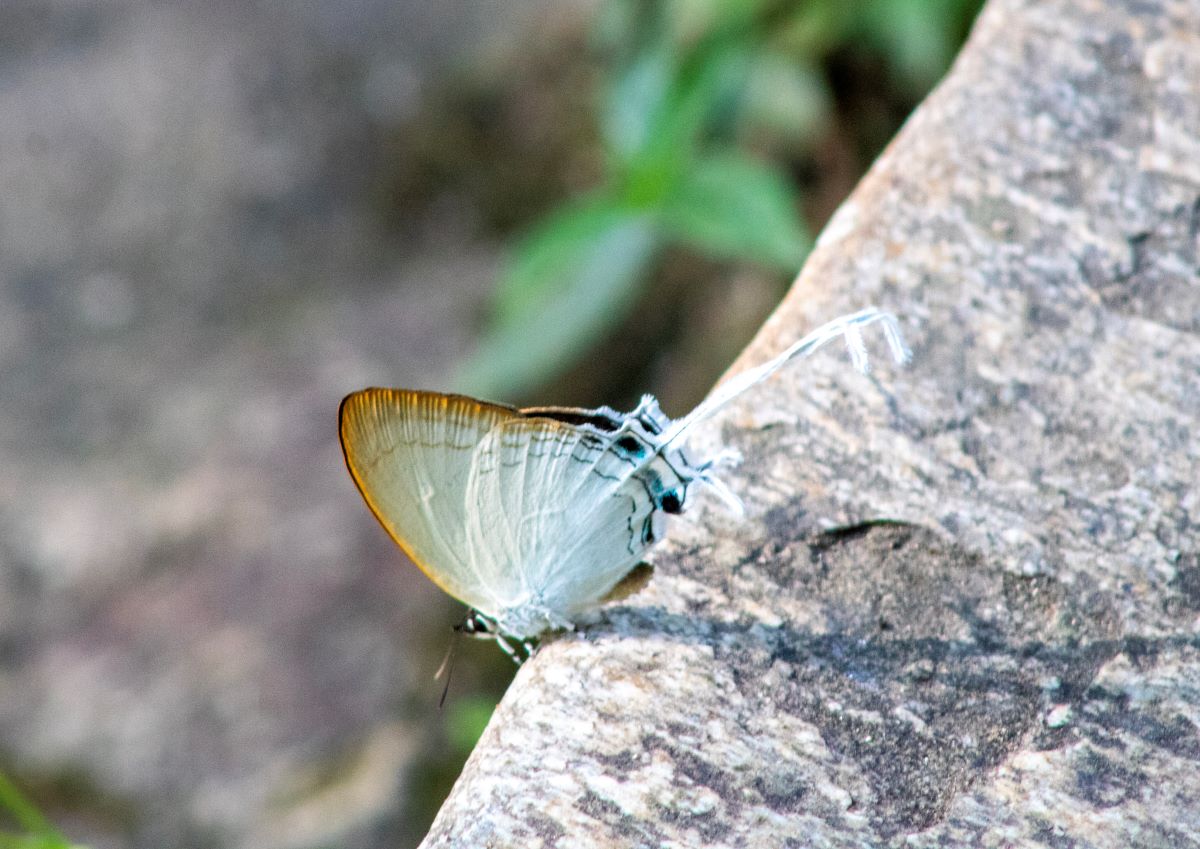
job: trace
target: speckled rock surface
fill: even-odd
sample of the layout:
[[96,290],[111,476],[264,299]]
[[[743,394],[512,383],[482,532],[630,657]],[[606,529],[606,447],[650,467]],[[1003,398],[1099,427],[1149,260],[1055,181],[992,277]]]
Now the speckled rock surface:
[[735,445],[747,458],[730,479],[750,507],[744,521],[707,506],[675,526],[650,587],[547,645],[523,668],[429,834],[424,846],[557,847],[661,846],[1180,847],[1200,845],[1200,352],[1200,3],[1145,0],[991,2],[951,75],[917,113],[830,225],[789,297],[744,358],[757,362],[820,321],[873,302],[899,314],[916,356],[912,366],[859,377],[835,352],[784,372],[698,435],[698,448]]

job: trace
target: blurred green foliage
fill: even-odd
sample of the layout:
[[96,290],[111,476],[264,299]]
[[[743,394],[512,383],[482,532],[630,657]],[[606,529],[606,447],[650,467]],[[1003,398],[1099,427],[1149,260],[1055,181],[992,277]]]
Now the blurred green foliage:
[[72,844],[56,830],[41,813],[4,774],[0,772],[0,817],[11,823],[12,830],[0,827],[0,849],[83,849]]
[[447,705],[447,712],[445,730],[448,742],[454,749],[464,757],[469,754],[482,734],[495,709],[496,705],[494,701],[482,696],[472,696],[456,700]]
[[466,392],[496,398],[514,397],[554,376],[595,344],[613,325],[627,318],[664,248],[681,245],[713,258],[751,263],[789,275],[796,273],[812,240],[800,214],[801,198],[781,164],[752,154],[750,138],[766,149],[801,149],[816,142],[836,106],[825,65],[830,56],[850,46],[881,55],[897,84],[915,100],[946,70],[982,0],[788,0],[608,0],[593,25],[592,42],[604,69],[594,109],[605,160],[601,184],[544,217],[515,246],[497,290],[493,317],[480,349],[466,364],[456,383]]

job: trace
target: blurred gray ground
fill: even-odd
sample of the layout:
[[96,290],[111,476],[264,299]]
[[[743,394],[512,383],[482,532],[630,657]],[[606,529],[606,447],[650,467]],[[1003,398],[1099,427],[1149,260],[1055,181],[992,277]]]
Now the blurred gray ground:
[[411,119],[439,73],[510,45],[531,25],[557,27],[584,4],[551,0],[336,0],[142,3],[125,0],[3,0],[0,20],[0,766],[33,786],[73,837],[101,847],[371,847],[416,841],[420,824],[400,821],[428,723],[421,720],[438,693],[413,651],[445,643],[430,621],[448,621],[454,607],[396,553],[361,505],[342,467],[335,435],[336,405],[345,392],[370,383],[438,387],[453,360],[464,353],[497,266],[497,247],[476,232],[470,209],[448,196],[422,221],[389,221],[376,196],[381,173],[400,167],[381,140]]

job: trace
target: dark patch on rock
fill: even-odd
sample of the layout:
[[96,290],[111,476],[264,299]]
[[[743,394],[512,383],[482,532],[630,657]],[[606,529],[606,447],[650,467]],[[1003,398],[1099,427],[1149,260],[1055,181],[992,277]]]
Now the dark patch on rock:
[[1123,737],[1131,736],[1173,755],[1200,762],[1200,730],[1184,715],[1159,711],[1154,705],[1134,706],[1126,693],[1110,691],[1100,687],[1092,687],[1087,694],[1087,699],[1081,709],[1087,721],[1083,724],[1084,734],[1096,745],[1110,749],[1124,748]]
[[648,821],[635,820],[624,812],[614,803],[601,797],[588,789],[577,804],[580,809],[609,829],[613,835],[625,841],[657,841],[661,835]]
[[1039,844],[1050,849],[1080,849],[1081,845],[1078,841],[1068,835],[1064,834],[1060,826],[1043,820],[1038,825],[1032,833]]
[[796,813],[806,811],[806,804],[811,788],[805,780],[798,775],[786,773],[772,773],[768,775],[758,777],[753,783],[754,789],[759,793],[766,804],[776,811],[782,813]]
[[598,754],[594,756],[597,761],[622,773],[629,773],[638,767],[639,761],[643,759],[643,752],[626,749],[614,755],[608,755]]
[[[694,751],[660,735],[650,734],[642,740],[646,751],[660,750],[668,755],[677,772],[685,777],[695,785],[708,788],[718,795],[727,811],[736,811],[741,805],[740,782],[724,770],[700,756]],[[672,808],[663,808],[660,813],[664,820],[675,822],[686,820],[689,826],[696,828],[710,841],[719,841],[728,834],[728,822],[726,818],[716,818],[712,812],[691,813]],[[689,727],[684,733],[695,733]]]
[[1194,257],[1196,252],[1193,232],[1193,211],[1187,204],[1180,204],[1169,214],[1156,220],[1154,229],[1131,233],[1126,237],[1128,256],[1120,266],[1105,268],[1097,288],[1106,306],[1127,315],[1147,318],[1183,332],[1200,330],[1200,295],[1193,284],[1194,276],[1161,262],[1162,257]]
[[[760,518],[764,528],[764,536],[765,540],[786,541],[795,540],[814,530],[808,511],[797,499],[767,510]],[[741,449],[747,453],[753,450],[753,446]]]
[[1183,847],[1194,846],[1196,841],[1194,829],[1187,829],[1187,823],[1182,817],[1179,821],[1181,828],[1173,827],[1175,823],[1165,822],[1153,822],[1146,825],[1139,844],[1151,847]]
[[705,839],[707,845],[718,845],[730,832],[729,825],[713,810],[697,813],[683,811],[675,807],[660,806],[658,810],[663,822],[682,825],[687,828],[697,830]]
[[549,817],[530,812],[527,816],[526,821],[531,827],[533,832],[543,840],[545,846],[550,847],[557,846],[560,839],[566,835],[566,831],[562,825]]
[[597,820],[608,822],[618,819],[623,815],[620,808],[613,802],[600,796],[593,791],[587,790],[576,804],[578,808]]
[[1178,593],[1176,602],[1191,611],[1200,610],[1200,555],[1193,553],[1182,555],[1176,564],[1176,574],[1170,583],[1170,587]]
[[[763,545],[756,554],[773,560],[754,564],[773,579],[789,576],[779,589],[822,601],[827,632],[815,635],[784,626],[769,632],[770,658],[756,666],[747,653],[730,664],[745,695],[773,700],[776,708],[799,716],[818,728],[831,752],[857,762],[877,798],[870,808],[873,826],[882,839],[940,822],[951,802],[976,780],[1041,731],[1043,713],[1052,704],[1081,700],[1099,665],[1118,651],[1114,617],[1103,597],[1084,587],[1067,588],[1048,575],[1016,576],[920,527],[893,522],[875,522],[821,533],[808,539]],[[758,677],[777,661],[786,661],[794,670],[784,683],[765,694]],[[776,811],[794,810],[803,797],[757,790]],[[718,653],[736,651],[719,642]]]
[[1029,744],[1031,749],[1037,751],[1051,751],[1063,748],[1077,741],[1081,735],[1077,727],[1070,725],[1056,728],[1044,728],[1036,730]]
[[1143,772],[1129,768],[1108,757],[1096,749],[1089,747],[1078,755],[1076,769],[1074,794],[1099,808],[1112,807],[1138,795],[1148,780],[1148,776]]

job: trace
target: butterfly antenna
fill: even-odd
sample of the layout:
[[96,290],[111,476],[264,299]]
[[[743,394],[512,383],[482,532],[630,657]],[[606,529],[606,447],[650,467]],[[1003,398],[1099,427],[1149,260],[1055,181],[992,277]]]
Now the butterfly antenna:
[[861,328],[857,326],[849,326],[844,332],[845,343],[852,363],[855,369],[864,374],[869,372],[869,360],[865,342],[862,335]]
[[692,426],[709,417],[751,387],[765,380],[792,360],[808,357],[826,344],[838,338],[844,338],[854,367],[862,372],[868,371],[869,361],[861,329],[876,322],[882,324],[886,341],[893,359],[899,365],[911,359],[911,352],[905,344],[895,317],[890,313],[871,307],[855,313],[840,317],[823,325],[796,342],[770,361],[737,374],[717,387],[710,396],[686,416],[674,422],[665,434],[664,442],[669,443],[680,439]]

